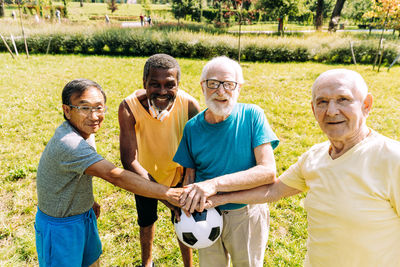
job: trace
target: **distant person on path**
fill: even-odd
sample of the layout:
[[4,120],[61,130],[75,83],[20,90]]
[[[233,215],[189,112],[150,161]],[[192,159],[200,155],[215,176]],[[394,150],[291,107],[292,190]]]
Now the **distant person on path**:
[[13,10],[11,15],[14,20],[16,19],[16,15],[15,10],[14,12]]
[[54,135],[47,144],[41,157],[37,172],[38,209],[35,222],[36,246],[40,266],[66,266],[70,267],[91,266],[99,266],[99,259],[102,249],[97,227],[97,218],[100,214],[100,207],[94,200],[92,185],[92,176],[97,176],[115,185],[134,193],[166,200],[177,206],[181,191],[177,189],[171,189],[166,186],[149,181],[136,174],[116,167],[96,152],[94,134],[99,130],[106,112],[106,96],[100,85],[92,81],[84,79],[70,81],[64,88],[62,94],[63,109],[65,121],[57,128]]
[[[187,168],[185,179],[190,183],[197,182],[188,186],[182,199],[185,209],[193,212],[196,205],[204,206],[206,198],[220,192],[228,192],[249,189],[274,182],[276,171],[273,149],[278,145],[279,141],[271,129],[262,109],[256,105],[239,103],[237,101],[244,80],[241,67],[237,62],[226,57],[217,57],[208,62],[203,69],[201,76],[201,87],[208,108],[196,116],[186,124],[181,142],[173,160]],[[234,267],[262,267],[268,238],[269,222],[269,214],[267,205],[227,204],[219,207],[223,215],[223,228],[221,236],[212,246],[198,250],[200,267],[221,266],[230,266],[230,259]]]
[[[181,72],[178,62],[171,56],[164,54],[157,54],[150,57],[145,63],[143,75],[143,88],[134,92],[122,101],[119,108],[120,142],[121,160],[125,169],[132,171],[148,179],[169,187],[175,187],[182,183],[184,171],[183,167],[172,161],[174,155],[181,139],[186,122],[200,111],[200,107],[196,100],[179,88]],[[142,266],[152,266],[152,248],[155,231],[154,223],[158,220],[157,211],[158,198],[149,198],[145,197],[135,194],[138,217],[138,223],[140,227],[140,239],[142,255]],[[192,266],[192,250],[178,240],[185,266]],[[170,208],[173,216],[177,209],[167,202],[161,201]]]
[[282,174],[274,184],[250,190],[210,197],[208,204],[219,205],[226,202],[243,203],[259,203],[276,201],[283,197],[294,195],[307,190],[304,206],[307,212],[308,230],[307,253],[304,266],[355,267],[400,266],[400,143],[376,132],[366,125],[366,120],[372,107],[373,99],[364,80],[357,72],[343,69],[334,69],[322,73],[316,80],[312,88],[312,109],[316,120],[329,141],[315,145],[300,157],[298,161]]
[[150,15],[149,14],[147,21],[148,19],[148,25],[151,26],[152,20]]
[[55,13],[56,17],[58,23],[60,23],[61,17],[61,13],[59,9],[56,9]]
[[110,22],[109,16],[106,14],[105,16],[105,20],[106,24],[109,24]]
[[144,17],[141,13],[140,15],[140,21],[142,28],[144,25],[143,26],[144,23]]

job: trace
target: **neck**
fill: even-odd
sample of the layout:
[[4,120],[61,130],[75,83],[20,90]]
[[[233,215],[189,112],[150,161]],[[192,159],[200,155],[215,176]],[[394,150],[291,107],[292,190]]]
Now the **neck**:
[[228,118],[230,114],[225,115],[221,116],[215,114],[209,109],[207,109],[205,113],[205,119],[208,123],[215,124],[223,121],[227,118]]
[[366,125],[359,130],[356,135],[350,137],[344,140],[337,140],[329,138],[330,142],[330,146],[329,153],[332,159],[335,159],[346,153],[346,152],[366,138],[370,133],[371,131]]

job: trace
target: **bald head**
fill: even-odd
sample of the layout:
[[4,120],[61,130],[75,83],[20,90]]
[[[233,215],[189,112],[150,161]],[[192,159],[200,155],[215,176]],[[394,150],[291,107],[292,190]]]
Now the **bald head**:
[[359,96],[361,100],[364,100],[368,93],[368,88],[364,80],[360,74],[354,71],[345,69],[333,69],[325,72],[320,75],[315,81],[312,87],[312,100],[315,101],[315,94],[316,90],[328,84],[330,85],[335,84],[339,87],[340,86],[347,86],[353,90],[357,96]]

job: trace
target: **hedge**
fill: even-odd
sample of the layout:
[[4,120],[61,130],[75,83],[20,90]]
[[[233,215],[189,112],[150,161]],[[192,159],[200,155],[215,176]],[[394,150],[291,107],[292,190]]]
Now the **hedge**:
[[[221,40],[215,43],[195,40],[186,41],[179,38],[179,33],[172,35],[158,32],[129,29],[112,28],[100,31],[89,34],[78,33],[72,34],[61,33],[57,34],[33,35],[26,38],[30,54],[40,53],[61,54],[68,54],[77,53],[93,55],[145,56],[149,56],[155,53],[166,53],[176,57],[205,59],[220,55],[225,55],[232,58],[237,58],[238,52],[237,46]],[[344,42],[333,48],[316,50],[301,44],[294,44],[267,43],[248,44],[243,46],[241,52],[241,60],[245,61],[272,62],[299,62],[312,61],[328,63],[338,63],[347,64],[352,63],[352,55],[348,44]],[[371,42],[359,42],[353,47],[357,63],[370,64],[374,61],[377,47]],[[395,59],[399,52],[395,47],[387,47],[383,55],[383,63],[389,64]],[[25,51],[23,38],[16,39],[16,45],[19,52]],[[1,42],[0,51],[7,52],[5,45]],[[7,40],[9,46],[12,47],[11,40]]]

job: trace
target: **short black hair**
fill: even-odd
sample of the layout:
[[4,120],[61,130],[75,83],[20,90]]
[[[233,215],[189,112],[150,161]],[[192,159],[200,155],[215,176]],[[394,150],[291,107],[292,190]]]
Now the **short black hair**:
[[[106,95],[101,86],[97,83],[91,80],[82,78],[80,79],[76,79],[71,81],[66,84],[62,92],[62,103],[66,105],[70,105],[71,96],[76,93],[79,98],[88,88],[93,87],[97,88],[102,94],[104,98],[104,103],[106,103]],[[67,119],[64,113],[64,117],[67,121]]]
[[149,57],[145,64],[143,74],[143,80],[146,82],[151,68],[156,69],[176,69],[177,71],[177,80],[179,83],[181,72],[180,67],[176,59],[169,55],[165,54],[156,54],[150,57]]

